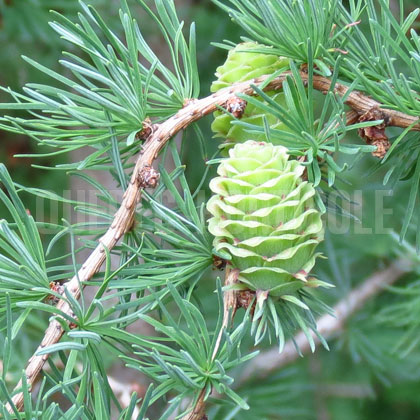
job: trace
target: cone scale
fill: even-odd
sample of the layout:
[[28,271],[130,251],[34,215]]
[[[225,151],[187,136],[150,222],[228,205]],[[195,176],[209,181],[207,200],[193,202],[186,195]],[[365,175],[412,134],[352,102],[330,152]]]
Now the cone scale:
[[[271,54],[264,54],[251,51],[261,46],[256,43],[251,42],[242,43],[230,50],[226,61],[223,65],[218,67],[216,73],[217,80],[214,81],[211,87],[211,91],[214,92],[238,82],[249,80],[267,74],[272,74],[278,70],[287,68],[289,64],[289,59]],[[212,125],[212,129],[216,137],[221,137],[227,140],[221,146],[222,149],[228,149],[237,143],[251,139],[257,141],[265,141],[265,136],[263,133],[250,135],[241,125],[232,125],[232,118],[229,114],[221,112],[216,112],[214,121]],[[263,126],[264,115],[270,127],[278,129],[287,130],[286,126],[282,123],[274,116],[269,114],[265,114],[253,104],[248,103],[241,117],[241,121],[251,124]],[[267,93],[273,100],[282,105],[285,103],[283,92],[273,91]]]

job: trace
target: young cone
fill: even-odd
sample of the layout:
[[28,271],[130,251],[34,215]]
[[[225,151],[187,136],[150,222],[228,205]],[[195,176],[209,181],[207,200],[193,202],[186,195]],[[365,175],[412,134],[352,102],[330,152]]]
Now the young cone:
[[[289,59],[270,54],[251,52],[260,46],[256,43],[250,42],[246,42],[238,45],[229,52],[226,62],[221,66],[217,68],[216,74],[217,80],[212,83],[211,91],[214,92],[238,82],[249,80],[267,74],[272,74],[281,69],[287,69],[289,65]],[[216,112],[214,121],[212,125],[212,129],[216,137],[223,137],[227,141],[220,147],[225,148],[230,148],[236,143],[243,142],[252,138],[257,141],[265,141],[265,135],[253,134],[247,133],[241,125],[231,125],[232,118],[229,114],[221,112]],[[252,124],[263,126],[263,115],[267,120],[270,127],[286,130],[286,126],[279,121],[275,116],[269,114],[265,114],[253,104],[247,104],[241,117],[242,121]],[[280,104],[284,106],[284,93],[276,91],[266,92],[271,98]]]
[[209,221],[209,231],[215,236],[214,243],[215,251],[225,251],[230,255],[233,267],[240,270],[239,280],[253,290],[267,291],[272,296],[279,296],[292,293],[303,287],[317,285],[308,276],[319,254],[314,251],[323,238],[323,225],[320,212],[315,208],[314,199],[315,191],[312,184],[302,180],[304,166],[295,160],[289,160],[286,148],[262,142],[248,141],[235,145],[229,152],[229,157],[223,160],[218,168],[219,177],[213,178],[209,186],[215,195],[208,201],[207,208],[213,217]]

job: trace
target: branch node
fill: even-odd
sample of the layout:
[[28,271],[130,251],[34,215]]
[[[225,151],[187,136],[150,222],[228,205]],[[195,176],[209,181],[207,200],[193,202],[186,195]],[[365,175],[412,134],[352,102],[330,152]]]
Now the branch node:
[[[61,295],[65,294],[64,293],[64,286],[60,283],[59,282],[51,281],[49,284],[50,290]],[[45,300],[50,304],[56,306],[60,299],[56,296],[57,295],[52,294],[47,296]]]
[[242,290],[237,293],[237,308],[244,308],[246,311],[251,304],[252,304],[251,313],[252,315],[255,311],[256,301],[255,299],[256,295],[255,291],[252,291],[248,289],[246,290]]
[[245,100],[240,98],[236,96],[233,96],[227,100],[225,107],[227,111],[233,115],[234,117],[239,119],[242,118],[243,114],[244,114],[247,103]]
[[156,131],[157,127],[156,125],[152,123],[151,119],[149,117],[145,117],[147,118],[142,122],[143,126],[142,130],[137,133],[136,136],[137,140],[147,141],[153,134]]
[[151,165],[147,164],[139,171],[137,178],[137,181],[140,188],[156,188],[159,182],[160,176],[160,175]]
[[69,325],[69,329],[72,330],[77,328],[78,326],[76,323],[72,322],[70,322]]
[[383,123],[379,124],[379,125],[361,128],[358,131],[360,137],[364,139],[370,145],[376,146],[376,150],[371,154],[375,157],[382,159],[384,158],[391,145],[385,131],[389,123],[389,116],[382,110],[379,107],[375,106],[363,114],[359,118],[359,122],[373,121],[378,120],[383,120]]
[[213,268],[219,270],[224,270],[227,264],[227,260],[223,259],[220,257],[216,255],[213,255]]

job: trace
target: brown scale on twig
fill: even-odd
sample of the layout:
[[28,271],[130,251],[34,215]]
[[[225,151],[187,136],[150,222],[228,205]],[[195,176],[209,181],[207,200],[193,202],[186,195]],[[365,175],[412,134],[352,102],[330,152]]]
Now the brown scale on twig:
[[140,188],[156,188],[159,182],[160,176],[159,172],[156,171],[151,165],[147,164],[140,171],[137,177],[137,181]]
[[243,308],[246,310],[248,309],[250,305],[252,305],[251,312],[252,316],[253,315],[255,311],[256,301],[256,295],[255,291],[251,291],[252,290],[246,290],[238,291],[237,296],[237,308]]
[[[64,287],[61,283],[53,281],[51,281],[49,285],[51,291],[61,295],[64,293]],[[52,294],[47,296],[45,300],[50,304],[53,305],[57,305],[57,304],[60,299],[54,294]]]
[[370,121],[383,120],[384,121],[380,124],[373,126],[361,128],[358,130],[359,136],[363,138],[370,145],[376,146],[377,149],[371,154],[378,158],[383,159],[385,156],[391,145],[385,131],[389,121],[388,117],[384,113],[379,107],[374,107],[360,116],[359,118],[359,122],[365,122]]
[[213,255],[213,265],[214,269],[220,270],[224,270],[226,266],[227,262],[226,260],[216,255]]
[[226,110],[236,118],[238,119],[242,118],[243,115],[245,111],[247,105],[246,101],[236,96],[233,96],[227,100],[225,107]]
[[143,122],[143,127],[141,131],[140,131],[136,134],[136,138],[139,140],[146,141],[150,138],[155,131],[156,129],[156,125],[152,123],[151,119],[148,116]]
[[[307,167],[306,166],[301,176],[301,178],[303,181],[307,181],[308,179]],[[302,163],[306,161],[306,155],[305,155],[298,157],[296,160]]]

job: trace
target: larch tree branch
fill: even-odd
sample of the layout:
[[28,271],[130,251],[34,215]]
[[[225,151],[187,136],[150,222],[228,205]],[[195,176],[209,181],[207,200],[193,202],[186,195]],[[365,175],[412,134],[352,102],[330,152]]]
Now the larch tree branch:
[[[330,338],[342,331],[345,326],[346,321],[356,312],[363,307],[367,301],[381,292],[388,286],[394,283],[410,270],[411,265],[408,261],[398,260],[386,269],[375,273],[336,304],[333,309],[336,317],[327,314],[318,319],[317,324],[317,330],[324,338]],[[296,345],[290,339],[285,345],[283,350],[280,354],[277,347],[262,352],[248,363],[242,372],[238,380],[238,387],[251,380],[263,378],[274,372],[295,361],[299,358],[299,354],[296,348],[297,344],[302,354],[311,352],[310,345],[304,333],[300,332],[294,338]],[[315,343],[319,344],[321,340],[312,332]]]
[[[220,331],[216,341],[212,356],[212,362],[216,357],[223,337],[223,333],[229,326],[232,321],[238,307],[237,290],[229,289],[224,292],[223,299],[223,319]],[[203,388],[193,406],[190,412],[185,415],[181,420],[203,420],[205,418],[205,394],[206,388]],[[239,269],[233,269],[227,266],[225,276],[225,286],[231,286],[238,282],[239,273]]]
[[[67,292],[77,299],[81,296],[80,284],[90,280],[100,269],[106,258],[105,249],[112,250],[124,234],[130,230],[133,224],[136,207],[140,200],[142,189],[156,185],[157,173],[151,166],[161,150],[171,138],[194,122],[226,105],[236,94],[241,93],[248,95],[255,95],[252,85],[259,85],[267,81],[271,74],[244,82],[237,83],[205,98],[198,100],[192,99],[177,113],[162,123],[155,126],[136,162],[132,176],[120,207],[116,213],[110,227],[100,240],[98,245],[92,252],[79,271],[65,286]],[[396,111],[382,108],[380,103],[356,91],[349,92],[349,87],[337,83],[333,91],[342,97],[347,95],[345,103],[353,109],[358,115],[362,115],[374,109],[379,110],[386,125],[406,128],[413,125],[412,129],[420,132],[420,126],[417,122],[419,118]],[[56,319],[52,319],[45,333],[43,340],[35,353],[29,360],[25,371],[29,388],[31,389],[49,354],[38,355],[37,352],[59,341],[64,333],[63,327]],[[326,93],[331,89],[331,81],[327,78],[316,75],[313,78],[313,85],[316,90]],[[267,91],[281,89],[283,84],[291,72],[286,72],[271,81],[263,88]],[[15,389],[16,393],[12,401],[20,411],[23,406],[23,394],[20,390],[21,382]],[[56,306],[57,310],[72,316],[72,309],[65,299],[61,299]],[[308,76],[305,72],[301,72],[302,81],[308,81]],[[8,411],[13,412],[12,408],[8,405]]]

